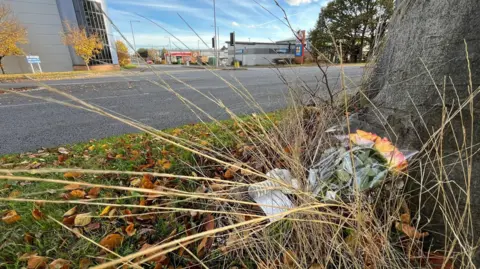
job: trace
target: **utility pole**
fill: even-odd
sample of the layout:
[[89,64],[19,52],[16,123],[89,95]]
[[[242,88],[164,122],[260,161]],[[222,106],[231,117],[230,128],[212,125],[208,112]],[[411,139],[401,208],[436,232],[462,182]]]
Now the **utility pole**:
[[133,26],[132,22],[141,22],[137,20],[130,20],[130,22],[132,34],[134,49],[134,54],[137,60],[137,65],[139,64],[139,60],[137,55],[137,51],[135,39]]
[[[217,35],[216,18],[216,7],[215,0],[213,0],[214,16],[214,23],[215,39],[217,39],[218,41]],[[216,60],[216,66],[218,69],[218,45],[214,47],[215,51],[215,54],[217,59]]]

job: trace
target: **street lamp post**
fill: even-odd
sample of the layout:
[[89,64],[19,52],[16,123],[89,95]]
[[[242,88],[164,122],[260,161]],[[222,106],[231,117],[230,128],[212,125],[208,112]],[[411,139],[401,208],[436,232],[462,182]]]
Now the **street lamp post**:
[[137,60],[137,65],[139,64],[139,60],[137,55],[137,51],[135,39],[133,26],[132,22],[141,22],[137,20],[130,20],[131,29],[132,33],[133,42],[134,50],[134,54]]
[[[213,0],[214,16],[214,23],[215,39],[219,40],[218,39],[217,34],[216,17],[216,7],[215,0]],[[216,61],[216,66],[218,69],[218,43],[215,47],[215,54],[217,58]]]
[[165,36],[165,38],[168,38],[169,42],[169,52],[171,49],[171,40],[170,36]]

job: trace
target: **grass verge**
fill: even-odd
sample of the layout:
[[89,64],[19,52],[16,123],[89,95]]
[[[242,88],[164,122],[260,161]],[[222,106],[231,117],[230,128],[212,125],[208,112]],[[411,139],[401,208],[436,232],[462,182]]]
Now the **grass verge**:
[[0,74],[0,82],[7,83],[17,82],[24,81],[28,81],[30,80],[26,77],[27,75],[33,79],[42,81],[43,80],[53,80],[68,79],[83,78],[87,78],[91,77],[98,76],[105,74],[117,72],[118,71],[73,71],[69,72],[49,72],[30,74]]

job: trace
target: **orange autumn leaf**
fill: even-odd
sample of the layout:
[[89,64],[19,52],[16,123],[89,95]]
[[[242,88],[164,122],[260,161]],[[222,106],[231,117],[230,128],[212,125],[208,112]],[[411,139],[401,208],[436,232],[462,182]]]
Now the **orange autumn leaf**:
[[429,235],[429,233],[427,232],[420,232],[414,227],[408,224],[398,222],[394,225],[397,230],[402,232],[410,238],[415,239],[420,239],[425,237]]
[[66,172],[65,174],[64,172],[64,177],[67,178],[77,178],[82,176],[82,174],[78,172]]
[[39,256],[33,255],[35,256],[32,256],[28,259],[27,266],[28,269],[43,269],[47,268],[47,263],[46,265],[47,258]]
[[95,188],[91,188],[88,192],[88,196],[91,198],[94,198],[98,197],[99,194],[101,190],[99,187],[93,187]]
[[75,221],[76,215],[72,215],[70,216],[64,217],[62,223],[67,226],[73,226]]
[[35,218],[33,219],[40,220],[44,217],[44,215],[39,209],[36,209],[32,210],[32,216]]
[[100,241],[100,245],[110,250],[113,250],[121,245],[124,239],[122,235],[115,233],[114,234],[110,234],[108,235]]
[[234,177],[234,173],[230,168],[226,170],[224,174],[224,178],[227,179],[232,179]]
[[12,224],[20,220],[21,218],[21,216],[17,214],[18,213],[14,210],[10,210],[2,217],[2,221],[6,223],[7,224]]
[[35,238],[34,235],[28,232],[27,231],[24,235],[24,242],[28,244],[32,245]]
[[90,267],[91,263],[92,263],[90,259],[86,258],[82,258],[81,260],[80,258],[79,265],[79,269],[86,269]]
[[349,135],[350,141],[355,144],[357,145],[364,146],[370,146],[374,144],[378,137],[377,135],[372,133],[363,131],[361,130],[357,130],[356,133],[353,133]]
[[86,192],[82,190],[74,190],[70,192],[70,196],[73,198],[84,198],[86,196]]
[[170,169],[172,165],[170,161],[166,159],[162,159],[157,161],[157,165],[161,167],[164,170],[168,170]]
[[154,187],[154,185],[152,181],[153,177],[151,175],[147,174],[145,174],[142,179],[140,184],[141,188],[149,189],[153,189]]
[[125,233],[126,231],[127,235],[131,237],[132,236],[136,233],[136,230],[133,223],[131,223],[125,228]]

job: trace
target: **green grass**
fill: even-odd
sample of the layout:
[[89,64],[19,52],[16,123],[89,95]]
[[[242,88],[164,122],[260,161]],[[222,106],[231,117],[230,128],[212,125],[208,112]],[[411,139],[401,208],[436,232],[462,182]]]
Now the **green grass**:
[[[26,265],[26,261],[19,261],[17,257],[32,251],[51,260],[62,258],[70,261],[77,267],[81,258],[99,256],[99,248],[93,244],[81,239],[52,220],[48,216],[61,222],[63,214],[76,205],[69,203],[78,199],[64,197],[71,191],[64,189],[64,185],[40,182],[0,181],[0,197],[10,197],[56,201],[63,201],[59,204],[8,201],[0,203],[0,214],[4,214],[9,210],[14,210],[21,216],[21,220],[13,224],[6,224],[0,220],[0,247],[0,267],[19,268]],[[0,168],[5,169],[46,168],[74,168],[131,171],[162,172],[181,175],[192,175],[200,160],[190,152],[153,139],[151,135],[143,134],[129,134],[63,147],[69,152],[68,157],[60,163],[58,148],[48,149],[39,153],[0,156]],[[187,225],[192,227],[199,226],[204,218],[203,214],[193,217],[190,213],[171,212],[154,215],[152,219],[141,220],[135,219],[136,234],[130,237],[126,236],[121,247],[114,250],[121,255],[127,255],[137,251],[146,243],[152,244],[166,239],[174,230],[180,238]],[[165,130],[166,133],[223,151],[227,149],[233,149],[242,143],[248,143],[247,135],[238,135],[240,131],[233,120],[221,121],[222,127],[216,123],[186,125],[180,128]],[[142,199],[147,200],[147,205],[170,203],[171,206],[179,207],[183,206],[207,208],[208,204],[197,203],[193,204],[187,199],[179,198],[163,197],[158,201],[150,201],[139,193],[135,193],[101,188],[97,202],[114,203],[120,205],[116,207],[118,214],[129,208],[133,214],[147,213],[147,209],[129,207],[128,205],[139,205]],[[126,219],[118,216],[110,218],[98,216],[105,206],[93,205],[77,205],[77,213],[86,213],[91,212],[94,217],[92,223],[99,223],[99,227],[94,224],[80,229],[85,236],[97,242],[110,233],[120,233],[125,235],[124,229],[128,224]],[[135,177],[117,174],[97,175],[84,174],[77,178],[68,180],[119,186],[129,186]],[[197,181],[191,181],[175,178],[153,178],[152,182],[174,189],[193,192],[202,184]],[[192,261],[192,257],[180,256],[177,251],[169,255],[170,263],[184,266]],[[23,176],[60,179],[65,179],[64,174],[56,173],[43,174],[15,173]],[[38,221],[32,215],[32,211],[36,207],[46,216]],[[256,121],[251,116],[241,117],[246,123]],[[210,164],[209,170],[216,172],[223,168]],[[33,242],[26,242],[24,238],[27,233],[34,237]],[[144,167],[151,158],[157,163],[152,167]],[[275,122],[280,114],[274,113],[267,116]],[[267,128],[272,121],[261,118]],[[188,246],[193,253],[198,242]],[[82,188],[87,193],[91,188]],[[104,257],[112,258],[111,254]],[[245,140],[238,142],[237,138]],[[95,264],[95,259],[89,258]],[[224,127],[233,133],[227,132]]]

